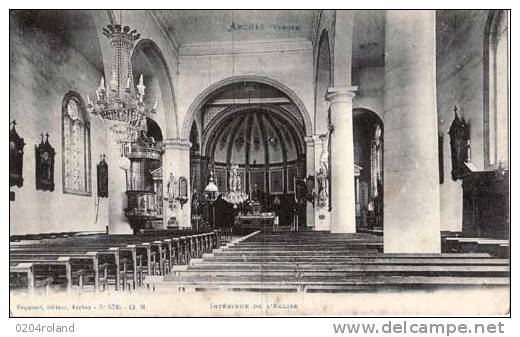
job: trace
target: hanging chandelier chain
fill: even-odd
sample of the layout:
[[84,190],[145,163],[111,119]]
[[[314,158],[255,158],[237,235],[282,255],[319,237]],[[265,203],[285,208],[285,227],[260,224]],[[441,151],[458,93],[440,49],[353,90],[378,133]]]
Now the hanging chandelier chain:
[[[151,110],[144,103],[145,91],[144,79],[142,73],[135,92],[131,59],[134,44],[140,37],[136,30],[130,30],[131,27],[120,24],[110,25],[103,29],[103,33],[109,40],[113,51],[111,80],[107,83],[102,75],[99,86],[96,91],[96,101],[92,102],[87,94],[87,110],[92,114],[101,116],[105,124],[116,141],[121,154],[128,154],[140,135],[147,132],[146,118],[156,111],[157,101]],[[122,24],[122,12],[120,12],[120,19]]]

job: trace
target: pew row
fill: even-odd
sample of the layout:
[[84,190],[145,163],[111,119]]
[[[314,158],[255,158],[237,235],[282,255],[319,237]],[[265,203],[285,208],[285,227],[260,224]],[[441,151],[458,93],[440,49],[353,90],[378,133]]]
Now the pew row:
[[[175,264],[188,264],[192,258],[199,258],[220,246],[221,234],[218,229],[211,232],[196,233],[192,231],[160,231],[138,235],[113,235],[99,234],[75,236],[63,235],[59,237],[44,235],[40,237],[31,235],[28,239],[18,238],[10,243],[10,271],[11,289],[26,288],[32,291],[37,288],[58,285],[64,285],[68,289],[75,287],[81,290],[86,286],[91,286],[94,291],[105,290],[112,284],[115,290],[141,287],[146,276],[167,275]],[[67,261],[66,269],[70,270],[57,275],[43,270],[41,266],[53,265],[65,266],[63,261]]]

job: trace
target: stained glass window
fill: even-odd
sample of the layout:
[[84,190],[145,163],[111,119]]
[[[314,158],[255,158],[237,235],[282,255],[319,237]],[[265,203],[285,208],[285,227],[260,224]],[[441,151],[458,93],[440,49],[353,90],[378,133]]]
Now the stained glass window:
[[68,93],[64,100],[62,115],[63,145],[63,189],[64,193],[69,193],[87,195],[91,195],[91,180],[90,143],[90,125],[85,112],[83,103],[80,96],[75,93]]

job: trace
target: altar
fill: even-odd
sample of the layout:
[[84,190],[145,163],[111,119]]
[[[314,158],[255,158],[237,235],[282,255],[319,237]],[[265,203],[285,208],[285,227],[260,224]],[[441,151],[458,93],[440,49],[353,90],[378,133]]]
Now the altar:
[[254,214],[238,215],[236,218],[236,226],[243,228],[253,228],[258,229],[273,230],[275,227],[275,222],[276,216],[272,213],[260,213],[258,214]]

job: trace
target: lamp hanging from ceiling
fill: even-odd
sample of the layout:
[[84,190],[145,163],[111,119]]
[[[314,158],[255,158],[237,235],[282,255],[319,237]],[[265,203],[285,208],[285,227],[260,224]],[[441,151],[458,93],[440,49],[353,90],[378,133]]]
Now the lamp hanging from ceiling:
[[103,28],[103,34],[109,39],[113,54],[111,79],[107,85],[102,75],[99,86],[96,91],[96,101],[92,102],[87,94],[87,112],[101,116],[115,141],[122,156],[128,154],[139,136],[147,131],[146,117],[154,113],[157,107],[157,101],[152,109],[147,108],[144,100],[146,87],[144,83],[143,75],[141,73],[135,92],[131,58],[135,42],[141,37],[136,30],[131,30],[129,26],[122,26],[122,18],[119,24],[110,24]]

